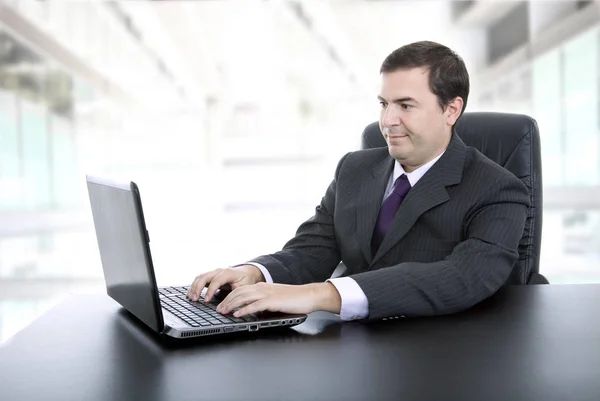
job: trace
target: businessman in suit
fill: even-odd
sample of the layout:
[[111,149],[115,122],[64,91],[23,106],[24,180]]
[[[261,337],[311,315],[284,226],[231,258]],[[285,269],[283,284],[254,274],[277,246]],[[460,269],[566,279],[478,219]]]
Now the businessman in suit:
[[[291,313],[306,313],[323,310],[339,314],[343,320],[376,319],[391,316],[422,316],[448,314],[464,310],[489,297],[505,283],[518,257],[517,247],[523,232],[529,200],[528,191],[519,179],[472,148],[466,146],[452,128],[465,109],[469,92],[469,76],[462,59],[448,47],[432,42],[416,42],[397,49],[386,58],[381,66],[380,127],[389,147],[350,152],[340,160],[333,179],[313,216],[299,227],[295,236],[279,252],[259,257],[243,265],[213,271],[196,276],[187,296],[196,302],[206,286],[205,301],[210,301],[218,288],[228,285],[233,289],[218,306],[218,311],[225,314],[234,311],[236,316],[268,310]],[[347,266],[345,277],[328,279],[341,260]]]

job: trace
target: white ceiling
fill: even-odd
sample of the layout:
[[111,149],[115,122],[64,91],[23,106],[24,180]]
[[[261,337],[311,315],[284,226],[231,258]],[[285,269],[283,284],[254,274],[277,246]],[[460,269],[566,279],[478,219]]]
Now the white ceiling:
[[[480,62],[483,37],[479,31],[452,28],[450,21],[450,2],[446,0],[393,1],[355,0],[323,0],[287,1],[232,0],[228,1],[170,1],[142,2],[124,1],[120,3],[141,30],[145,41],[160,54],[190,97],[199,101],[207,96],[253,102],[263,97],[273,98],[279,96],[307,96],[311,97],[339,95],[345,96],[373,94],[379,82],[379,66],[387,54],[406,43],[425,39],[439,41],[456,49],[468,64],[474,65]],[[308,27],[293,9],[299,5],[311,23]]]

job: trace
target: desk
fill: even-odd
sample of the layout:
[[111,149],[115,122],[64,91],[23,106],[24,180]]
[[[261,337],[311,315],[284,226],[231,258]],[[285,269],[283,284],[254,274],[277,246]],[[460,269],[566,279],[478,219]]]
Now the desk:
[[508,287],[469,311],[449,316],[391,320],[368,324],[357,322],[340,323],[334,315],[318,312],[294,329],[284,328],[241,335],[235,334],[223,339],[211,338],[166,342],[140,324],[107,296],[74,296],[57,306],[0,347],[0,399],[5,400],[205,400],[444,400],[478,401],[489,400],[515,401],[522,400],[600,400],[600,285],[541,285]]

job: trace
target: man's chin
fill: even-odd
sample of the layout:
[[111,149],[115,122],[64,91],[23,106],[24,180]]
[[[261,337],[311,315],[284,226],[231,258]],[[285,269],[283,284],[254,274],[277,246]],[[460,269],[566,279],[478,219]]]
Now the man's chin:
[[402,150],[397,146],[392,145],[388,145],[388,150],[390,155],[395,159],[399,161],[404,160],[405,160],[407,156],[405,151]]

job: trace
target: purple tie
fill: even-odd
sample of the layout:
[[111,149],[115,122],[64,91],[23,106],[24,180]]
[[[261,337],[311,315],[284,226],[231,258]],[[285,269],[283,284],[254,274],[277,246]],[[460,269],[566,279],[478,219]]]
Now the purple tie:
[[376,225],[373,233],[371,246],[373,255],[375,255],[383,240],[386,234],[392,225],[395,216],[400,206],[406,195],[411,188],[410,182],[405,174],[403,174],[395,180],[393,191],[384,201],[380,209]]

